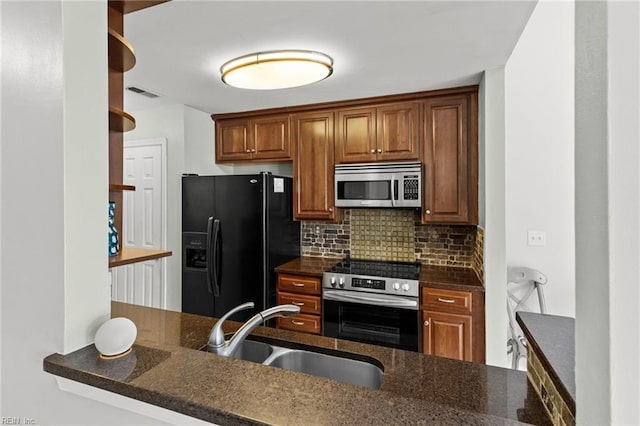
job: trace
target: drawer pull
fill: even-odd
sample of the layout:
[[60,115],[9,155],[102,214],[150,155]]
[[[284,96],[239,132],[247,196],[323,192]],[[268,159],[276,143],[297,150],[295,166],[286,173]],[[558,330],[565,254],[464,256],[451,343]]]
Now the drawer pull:
[[305,285],[306,284],[302,283],[293,282],[292,285],[296,287],[304,287]]
[[291,304],[298,306],[303,306],[306,304],[303,302],[298,302],[292,301]]
[[447,303],[452,304],[450,303],[455,303],[455,300],[451,299],[447,299],[439,298],[437,300],[440,302]]
[[303,326],[305,323],[303,321],[299,321],[291,320],[291,323],[298,326]]

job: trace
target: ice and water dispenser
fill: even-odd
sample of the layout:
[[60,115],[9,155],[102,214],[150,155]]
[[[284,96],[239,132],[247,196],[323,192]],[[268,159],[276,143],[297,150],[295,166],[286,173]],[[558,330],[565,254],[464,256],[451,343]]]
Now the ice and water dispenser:
[[206,251],[207,234],[198,232],[191,232],[187,233],[183,233],[183,246],[184,250],[183,257],[185,268],[193,270],[206,271],[207,265]]

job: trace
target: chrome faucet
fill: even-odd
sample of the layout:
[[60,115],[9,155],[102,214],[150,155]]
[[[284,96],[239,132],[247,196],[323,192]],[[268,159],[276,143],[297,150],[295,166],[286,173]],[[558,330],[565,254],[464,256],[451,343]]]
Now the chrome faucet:
[[232,356],[237,350],[242,342],[255,328],[271,318],[278,317],[287,317],[297,315],[300,311],[300,307],[291,304],[279,305],[269,308],[255,315],[244,323],[229,340],[225,340],[222,326],[225,320],[230,316],[239,311],[254,308],[254,302],[247,302],[232,309],[216,322],[210,333],[207,351],[224,356]]

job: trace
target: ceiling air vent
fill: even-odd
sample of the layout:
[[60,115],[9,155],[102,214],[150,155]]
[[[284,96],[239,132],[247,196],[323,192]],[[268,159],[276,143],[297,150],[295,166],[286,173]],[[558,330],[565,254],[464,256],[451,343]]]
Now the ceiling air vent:
[[137,87],[131,86],[130,86],[125,89],[127,90],[152,99],[155,98],[159,97],[159,95],[153,93]]

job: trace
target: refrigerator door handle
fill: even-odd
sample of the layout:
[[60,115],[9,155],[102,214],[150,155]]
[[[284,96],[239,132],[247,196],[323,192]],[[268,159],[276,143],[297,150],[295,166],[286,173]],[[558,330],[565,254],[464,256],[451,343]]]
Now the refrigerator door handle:
[[213,271],[212,275],[213,291],[214,296],[220,296],[221,288],[221,275],[222,271],[221,260],[222,253],[221,246],[221,240],[220,235],[221,223],[219,219],[215,219],[213,222],[213,242],[212,246],[213,248],[212,252],[213,262]]
[[209,216],[207,226],[206,249],[205,257],[206,255],[206,263],[207,285],[209,293],[213,294],[213,289],[212,285],[213,281],[213,253],[214,251],[212,246],[213,238],[213,230],[214,218]]

